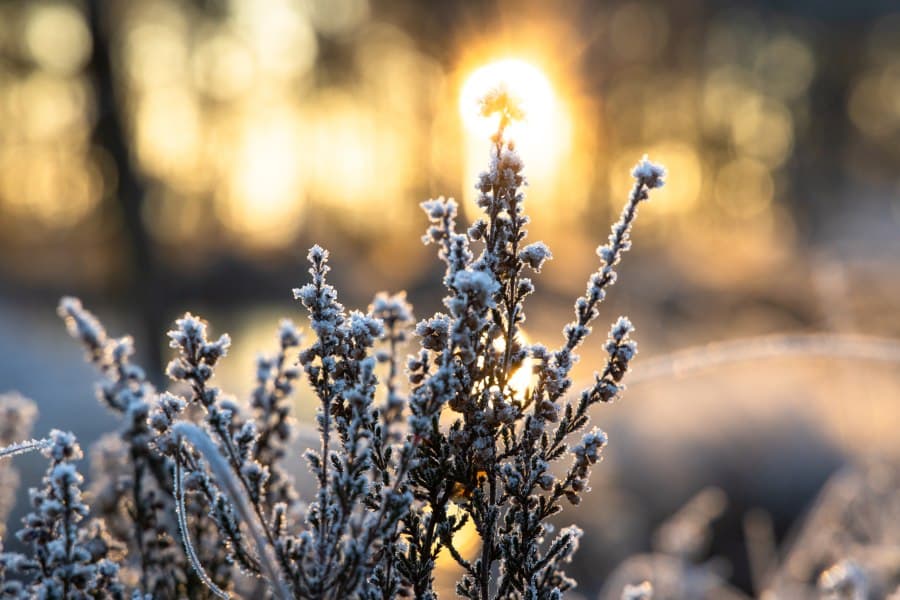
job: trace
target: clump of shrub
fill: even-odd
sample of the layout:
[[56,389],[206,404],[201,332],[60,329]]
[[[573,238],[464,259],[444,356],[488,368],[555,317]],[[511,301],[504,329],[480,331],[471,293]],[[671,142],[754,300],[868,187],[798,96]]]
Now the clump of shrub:
[[[445,266],[443,311],[416,322],[404,295],[379,294],[366,312],[345,309],[329,281],[328,252],[316,245],[308,253],[310,281],[292,292],[309,314],[312,335],[306,343],[292,322],[281,323],[275,354],[258,359],[256,385],[248,407],[223,393],[214,383],[215,368],[230,348],[229,336],[211,337],[206,321],[186,313],[168,334],[174,355],[165,372],[176,384],[172,392],[156,390],[135,362],[131,337],[114,338],[77,299],[63,298],[58,311],[101,375],[98,399],[122,417],[119,432],[100,441],[93,455],[99,474],[92,486],[93,512],[81,498],[80,449],[72,434],[54,431],[49,438],[3,449],[4,454],[42,448],[51,463],[41,487],[31,491],[32,509],[17,536],[28,547],[25,554],[6,553],[0,559],[0,592],[8,597],[89,598],[150,597],[228,598],[238,590],[262,589],[278,598],[435,598],[434,573],[438,553],[447,552],[463,569],[456,593],[465,598],[557,599],[576,583],[564,572],[582,534],[576,526],[554,533],[548,519],[582,498],[608,437],[600,430],[587,430],[591,406],[616,399],[636,350],[629,319],[615,320],[604,343],[607,358],[588,387],[574,393],[570,372],[617,275],[615,269],[630,244],[630,232],[639,207],[663,182],[665,171],[645,158],[633,169],[634,183],[620,218],[599,250],[600,268],[589,278],[558,348],[525,342],[521,335],[526,299],[536,289],[532,278],[552,255],[542,242],[527,243],[524,164],[504,131],[523,111],[502,88],[484,98],[482,110],[499,122],[491,141],[489,168],[477,179],[478,205],[484,214],[464,232],[457,231],[458,203],[441,197],[421,204],[430,222],[424,241],[435,246]],[[300,499],[283,465],[291,435],[290,394],[303,378],[320,403],[316,418],[320,443],[304,455],[318,486],[314,497]],[[454,534],[471,523],[481,543],[477,558],[466,558],[454,545]],[[511,384],[514,374],[525,367],[533,369],[532,384],[525,391]],[[399,354],[411,336],[419,348],[404,361]]]

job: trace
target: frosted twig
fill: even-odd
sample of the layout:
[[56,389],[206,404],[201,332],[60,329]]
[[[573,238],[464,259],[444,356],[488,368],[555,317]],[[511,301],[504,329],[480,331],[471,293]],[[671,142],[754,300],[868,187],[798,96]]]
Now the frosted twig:
[[47,438],[43,439],[35,439],[14,443],[0,449],[0,459],[9,458],[18,455],[46,448],[52,444],[52,440]]

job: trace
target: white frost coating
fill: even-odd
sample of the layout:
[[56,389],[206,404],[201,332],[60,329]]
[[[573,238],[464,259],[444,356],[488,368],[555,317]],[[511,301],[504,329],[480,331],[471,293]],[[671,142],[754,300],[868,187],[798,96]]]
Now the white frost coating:
[[39,440],[35,439],[14,443],[0,449],[0,459],[7,458],[21,454],[24,454],[32,451],[41,450],[49,447],[52,442],[49,438]]
[[852,600],[864,600],[869,597],[869,588],[867,575],[860,566],[850,560],[842,560],[823,572],[819,577],[818,586],[821,592],[827,597],[833,597],[848,598]]
[[650,162],[646,153],[632,170],[632,176],[651,189],[662,187],[664,184],[664,178],[666,175],[666,169],[661,165]]
[[261,534],[261,525],[258,521],[254,511],[249,507],[247,497],[240,485],[235,479],[230,467],[208,435],[196,425],[186,422],[179,422],[173,428],[174,435],[181,436],[203,455],[213,472],[219,485],[227,491],[234,506],[247,524],[256,544],[260,563],[277,597],[287,600],[293,597],[285,588],[278,571],[272,549]]
[[491,306],[493,303],[491,299],[492,295],[497,292],[500,286],[497,282],[490,274],[483,271],[471,271],[465,270],[457,272],[453,281],[453,285],[459,292],[467,294],[473,299],[484,305]]
[[653,589],[652,585],[649,581],[645,581],[637,585],[626,585],[622,594],[622,600],[651,600],[653,593]]
[[230,595],[216,586],[205,570],[197,555],[191,540],[186,517],[186,509],[184,499],[183,475],[180,460],[174,460],[174,495],[176,503],[176,514],[182,540],[187,557],[199,578],[217,597],[228,600]]

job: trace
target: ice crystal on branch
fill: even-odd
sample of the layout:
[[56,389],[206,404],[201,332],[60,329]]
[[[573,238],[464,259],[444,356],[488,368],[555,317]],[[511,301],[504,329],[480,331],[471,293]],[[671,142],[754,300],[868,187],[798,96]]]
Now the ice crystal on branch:
[[502,138],[503,130],[513,121],[518,121],[524,119],[526,115],[522,105],[522,100],[514,95],[505,83],[500,83],[485,94],[479,101],[480,114],[485,117],[490,117],[494,115],[499,115],[498,133],[492,138],[496,141]]
[[666,170],[663,166],[650,162],[646,153],[632,171],[632,176],[644,185],[649,189],[658,188],[664,186],[664,178],[666,175]]

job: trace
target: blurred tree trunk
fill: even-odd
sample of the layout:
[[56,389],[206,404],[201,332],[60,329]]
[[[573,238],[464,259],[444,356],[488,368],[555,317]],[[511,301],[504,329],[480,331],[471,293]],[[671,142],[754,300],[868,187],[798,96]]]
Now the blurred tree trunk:
[[110,53],[111,41],[108,31],[110,25],[106,9],[110,0],[88,0],[87,7],[89,24],[93,41],[93,51],[87,74],[92,80],[97,98],[97,118],[93,134],[93,142],[108,151],[116,168],[118,187],[114,192],[113,201],[122,221],[123,242],[127,245],[129,271],[127,294],[132,308],[137,311],[142,327],[136,343],[143,349],[149,378],[158,381],[162,376],[162,350],[160,342],[166,316],[165,296],[161,292],[161,279],[152,241],[142,219],[142,209],[145,198],[145,186],[132,165],[132,157],[124,128],[123,102],[119,101]]

